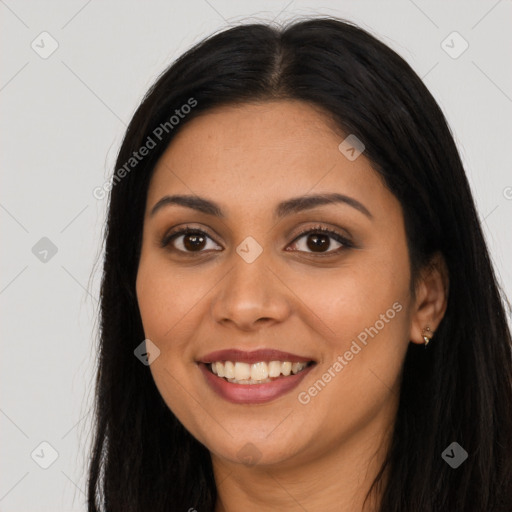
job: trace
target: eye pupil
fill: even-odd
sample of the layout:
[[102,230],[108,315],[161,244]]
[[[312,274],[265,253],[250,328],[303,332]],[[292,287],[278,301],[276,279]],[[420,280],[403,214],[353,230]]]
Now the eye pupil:
[[[308,242],[307,244],[309,249],[314,250],[320,248],[320,249],[324,249],[328,248],[330,244],[328,236],[323,234],[311,234],[308,238]],[[314,242],[310,244],[310,240],[314,240]]]
[[203,248],[205,240],[205,237],[199,234],[191,233],[184,236],[183,242],[186,249],[193,251],[199,249],[199,250]]

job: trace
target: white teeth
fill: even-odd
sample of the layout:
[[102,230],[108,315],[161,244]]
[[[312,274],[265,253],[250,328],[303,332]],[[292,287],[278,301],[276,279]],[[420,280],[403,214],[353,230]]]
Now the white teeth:
[[224,369],[225,377],[229,379],[230,377],[231,379],[235,377],[235,368],[234,364],[230,361],[226,361],[224,364]]
[[[234,378],[237,380],[251,379],[251,367],[249,364],[241,362],[236,362],[234,366],[234,370],[235,374]],[[217,365],[218,365],[223,363],[217,363]]]
[[224,377],[230,382],[241,384],[257,384],[271,382],[271,379],[279,377],[280,375],[287,376],[291,374],[296,374],[303,370],[308,364],[304,362],[291,362],[287,361],[283,362],[279,361],[259,362],[252,364],[237,362],[226,361],[222,362],[219,361],[211,363],[212,372],[220,377]]
[[291,372],[294,374],[298,373],[302,368],[301,365],[303,363],[293,362],[291,366]]
[[260,362],[251,365],[251,371],[250,375],[252,380],[256,380],[260,381],[265,379],[268,378],[268,367],[266,363],[264,362]]
[[281,362],[279,361],[271,361],[268,365],[268,376],[274,378],[279,376],[281,372]]
[[222,363],[218,362],[216,364],[215,362],[217,373],[217,375],[220,377],[224,377],[225,375],[224,370],[224,366]]
[[281,366],[281,373],[286,376],[289,376],[291,372],[292,367],[292,363],[290,362],[283,362]]

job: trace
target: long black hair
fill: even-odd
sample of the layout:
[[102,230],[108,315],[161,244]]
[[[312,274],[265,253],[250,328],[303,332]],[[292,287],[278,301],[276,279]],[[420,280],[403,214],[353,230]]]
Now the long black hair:
[[[118,155],[110,193],[105,236],[105,255],[101,287],[100,340],[95,397],[95,429],[89,470],[88,512],[159,512],[181,510],[213,511],[217,495],[209,451],[184,428],[161,398],[148,368],[134,356],[134,349],[145,339],[135,289],[148,185],[155,165],[177,132],[194,117],[217,106],[280,99],[301,100],[321,109],[345,133],[355,134],[365,145],[365,155],[403,207],[413,284],[434,253],[441,252],[447,264],[450,286],[446,313],[427,349],[411,343],[405,357],[398,411],[389,453],[372,489],[387,479],[382,489],[381,512],[512,511],[512,376],[511,335],[506,319],[505,298],[497,283],[465,172],[444,115],[418,76],[400,56],[373,36],[353,24],[330,17],[294,21],[282,28],[261,24],[242,25],[216,33],[190,49],[165,70],[146,95],[131,120]],[[467,451],[468,459],[455,470],[443,460],[442,452],[454,441]],[[145,156],[132,160],[142,146],[153,146]]]

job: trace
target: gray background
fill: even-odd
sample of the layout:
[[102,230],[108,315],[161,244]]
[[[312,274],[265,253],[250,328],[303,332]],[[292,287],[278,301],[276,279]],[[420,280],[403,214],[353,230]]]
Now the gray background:
[[[0,511],[85,511],[85,463],[90,440],[90,412],[95,359],[97,301],[101,262],[101,239],[107,201],[94,199],[92,189],[102,185],[113,170],[115,157],[125,128],[138,103],[157,75],[173,60],[200,39],[229,24],[267,20],[283,21],[312,14],[331,14],[357,22],[401,54],[423,79],[445,112],[462,155],[500,282],[509,298],[512,290],[512,237],[509,224],[512,212],[512,179],[509,155],[512,137],[511,0],[430,2],[424,0],[378,1],[278,1],[190,0],[186,2],[154,1],[47,1],[0,0],[2,57],[0,86],[1,160],[0,217],[3,229],[0,301],[2,309],[1,402]],[[39,36],[46,30],[58,44],[57,50],[45,59],[31,47],[33,40],[40,53],[51,50],[50,36]],[[450,34],[456,30],[470,46],[456,58],[465,42]],[[46,236],[58,251],[51,253]]]

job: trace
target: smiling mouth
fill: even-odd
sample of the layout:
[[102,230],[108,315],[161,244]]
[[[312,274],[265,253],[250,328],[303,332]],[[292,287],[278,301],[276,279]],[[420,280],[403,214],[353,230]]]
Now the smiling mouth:
[[261,361],[256,363],[250,364],[242,362],[222,361],[205,364],[207,369],[218,377],[222,378],[226,381],[235,384],[261,384],[268,383],[294,375],[298,374],[310,366],[316,364],[314,361],[304,362],[276,361]]

